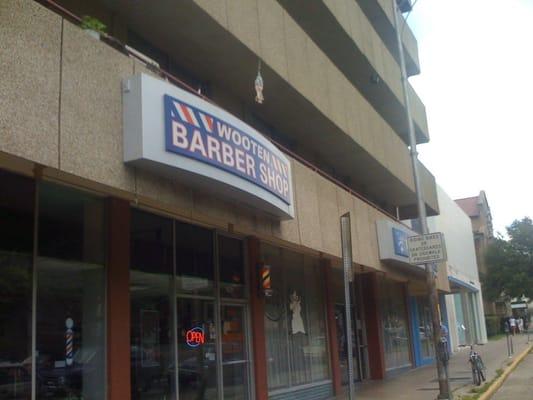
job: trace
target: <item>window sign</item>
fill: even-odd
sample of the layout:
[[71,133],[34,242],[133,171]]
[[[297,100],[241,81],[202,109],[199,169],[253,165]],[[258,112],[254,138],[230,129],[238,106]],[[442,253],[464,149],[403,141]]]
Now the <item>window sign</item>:
[[205,342],[205,333],[202,327],[194,327],[186,332],[186,342],[188,346],[194,348],[204,344]]
[[394,245],[394,251],[396,255],[405,257],[409,257],[409,253],[407,245],[407,240],[408,234],[404,231],[393,227],[392,230]]

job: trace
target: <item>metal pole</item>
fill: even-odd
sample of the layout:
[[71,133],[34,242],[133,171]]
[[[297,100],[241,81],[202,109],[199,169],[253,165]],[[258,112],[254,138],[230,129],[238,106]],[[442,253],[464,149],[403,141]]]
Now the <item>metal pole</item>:
[[346,325],[347,358],[348,364],[349,394],[349,399],[351,400],[355,399],[354,371],[353,358],[352,327],[351,305],[350,296],[350,284],[353,280],[352,261],[351,227],[350,217],[350,213],[343,214],[340,221],[341,229],[342,256],[344,273],[344,289],[345,303]]
[[[405,64],[405,59],[402,40],[400,34],[401,28],[398,15],[400,12],[396,0],[392,0],[393,4],[396,36],[400,59],[401,79],[403,90],[403,95],[408,127],[410,153],[412,165],[418,212],[423,235],[429,233],[427,222],[427,217],[420,180],[420,176],[418,168],[418,155],[416,147],[416,139],[414,125],[412,118],[410,101],[409,97],[407,76]],[[441,329],[438,308],[438,297],[435,279],[435,273],[431,264],[425,264],[427,288],[428,286],[430,308],[433,330],[433,339],[438,377],[439,387],[439,394],[438,399],[452,399],[449,382],[443,358],[439,351],[440,333]]]

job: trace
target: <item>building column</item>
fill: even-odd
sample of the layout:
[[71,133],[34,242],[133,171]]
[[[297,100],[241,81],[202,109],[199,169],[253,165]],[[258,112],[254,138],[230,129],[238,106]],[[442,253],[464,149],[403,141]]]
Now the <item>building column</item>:
[[335,303],[333,295],[334,289],[332,286],[332,269],[331,260],[327,259],[321,259],[321,263],[324,275],[326,307],[327,318],[328,338],[329,350],[333,387],[335,395],[340,395],[342,391],[342,387],[340,365],[338,345],[337,326],[335,315]]
[[130,207],[129,202],[111,197],[108,201],[108,224],[109,238],[108,243],[107,288],[107,380],[108,400],[122,400],[131,398],[130,371],[130,309],[129,286],[130,240]]
[[362,283],[361,287],[365,313],[367,334],[369,367],[370,373],[370,379],[383,379],[385,376],[385,365],[383,344],[381,340],[382,336],[380,318],[380,312],[378,302],[378,285],[377,274],[373,273],[367,273],[362,275]]
[[255,400],[268,400],[268,394],[266,348],[264,313],[265,307],[264,298],[259,289],[259,274],[258,267],[260,263],[260,243],[258,238],[254,237],[247,238],[248,260],[250,275],[250,306],[253,353],[253,360],[255,380]]

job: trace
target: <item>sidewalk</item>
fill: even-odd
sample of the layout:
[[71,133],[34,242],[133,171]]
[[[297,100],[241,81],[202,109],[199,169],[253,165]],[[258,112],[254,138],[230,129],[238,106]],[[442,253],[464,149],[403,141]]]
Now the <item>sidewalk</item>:
[[[400,400],[432,400],[437,398],[438,392],[438,382],[436,378],[436,366],[432,365],[411,370],[398,376],[380,381],[367,381],[356,386],[356,400],[376,399],[385,400],[389,399]],[[468,393],[472,386],[472,375],[468,360],[469,348],[465,347],[451,357],[449,367],[450,386],[455,395]],[[496,370],[504,367],[513,359],[507,357],[506,337],[494,341],[490,341],[485,345],[475,346],[476,351],[480,352],[486,367],[487,382],[496,377]],[[514,355],[517,355],[527,347],[527,335],[517,335],[513,338],[514,346]],[[337,400],[344,400],[349,399],[347,395],[337,396]]]
[[493,396],[492,400],[506,400],[510,399],[517,400],[529,400],[533,397],[531,393],[533,380],[533,355],[531,352],[513,372],[512,372],[503,385]]

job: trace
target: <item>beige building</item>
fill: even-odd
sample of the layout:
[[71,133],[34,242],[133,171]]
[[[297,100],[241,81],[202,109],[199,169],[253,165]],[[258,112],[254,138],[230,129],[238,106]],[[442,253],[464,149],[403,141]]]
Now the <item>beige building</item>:
[[[478,196],[454,200],[470,218],[471,222],[474,239],[477,263],[479,271],[479,275],[481,279],[487,272],[487,268],[485,260],[485,253],[489,244],[494,237],[491,212],[485,192],[482,190]],[[485,313],[488,315],[506,315],[507,308],[504,302],[491,302],[485,299],[484,304]]]
[[[377,0],[298,1],[270,0],[119,1],[111,0],[4,0],[0,2],[0,194],[0,276],[10,291],[1,305],[0,365],[13,380],[5,385],[8,395],[18,399],[47,397],[105,399],[270,399],[328,398],[341,392],[348,379],[339,217],[350,212],[353,259],[354,340],[355,380],[376,379],[423,364],[432,358],[423,270],[407,262],[404,237],[413,233],[399,221],[416,217],[416,202],[396,44],[393,2]],[[425,108],[415,92],[409,88],[418,144],[429,140]],[[420,164],[423,193],[428,215],[439,214],[434,176]],[[401,26],[408,74],[419,73],[417,45],[409,26]],[[87,14],[107,25],[107,33],[90,32],[95,20],[80,19]],[[450,291],[445,269],[437,280],[441,294]],[[264,102],[256,103],[254,86],[263,86]]]

